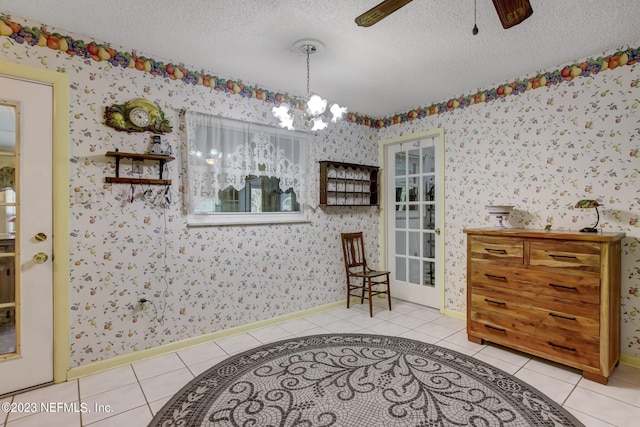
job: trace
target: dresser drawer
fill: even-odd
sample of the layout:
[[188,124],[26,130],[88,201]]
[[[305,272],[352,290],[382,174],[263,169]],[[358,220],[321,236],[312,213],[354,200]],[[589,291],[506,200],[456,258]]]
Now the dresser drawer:
[[530,244],[530,265],[579,270],[584,271],[600,272],[600,245],[596,243],[582,242],[574,242],[570,243],[560,242],[540,242],[532,241]]
[[531,301],[532,295],[528,294],[518,298],[508,293],[494,292],[490,289],[480,289],[471,296],[472,307],[471,318],[479,316],[492,319],[492,321],[506,328],[514,328],[523,333],[534,335],[538,333],[547,334],[562,333],[571,335],[575,333],[591,335],[597,337],[600,333],[599,326],[599,307],[592,304],[572,305],[551,299]]
[[591,367],[599,368],[599,341],[598,337],[582,334],[576,334],[572,336],[552,333],[530,335],[517,330],[503,327],[484,320],[469,320],[469,329],[471,334],[495,343],[508,345],[522,351],[554,358],[564,363],[572,362]]
[[469,245],[469,254],[472,259],[485,259],[516,263],[522,264],[524,257],[524,243],[522,239],[514,238],[509,238],[486,236],[470,236]]
[[485,284],[500,288],[511,289],[519,293],[524,292],[531,292],[537,294],[596,304],[600,303],[600,279],[599,275],[586,272],[578,272],[546,271],[542,274],[539,270],[529,268],[525,266],[507,268],[503,265],[489,261],[478,261],[471,264],[470,269],[470,282],[474,284]]

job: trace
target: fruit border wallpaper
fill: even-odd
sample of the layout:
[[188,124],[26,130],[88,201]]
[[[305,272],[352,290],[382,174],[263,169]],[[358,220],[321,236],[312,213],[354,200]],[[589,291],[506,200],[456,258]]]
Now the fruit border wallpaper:
[[[183,108],[270,124],[272,103],[295,98],[226,79],[134,51],[135,46],[121,48],[18,18],[0,18],[0,59],[67,72],[71,82],[70,128],[71,253],[70,266],[71,366],[78,366],[151,347],[337,301],[345,297],[339,232],[361,230],[366,234],[370,260],[378,262],[379,209],[375,208],[329,208],[312,212],[310,224],[235,227],[188,228],[182,207],[184,134],[178,111]],[[640,71],[637,48],[623,47],[521,78],[388,118],[369,118],[350,112],[349,120],[314,138],[312,160],[333,160],[376,165],[378,141],[438,127],[445,129],[446,258],[445,275],[446,309],[461,312],[465,310],[466,262],[464,227],[492,225],[483,208],[488,204],[511,204],[516,206],[509,225],[534,228],[577,229],[593,223],[592,213],[572,209],[577,199],[596,198],[602,205],[600,227],[606,231],[624,231],[622,270],[622,353],[640,358]],[[168,178],[173,180],[170,206],[160,207],[139,188],[104,184],[104,177],[113,175],[114,162],[103,155],[110,150],[145,152],[150,142],[150,134],[125,134],[102,125],[104,107],[136,98],[148,98],[161,107],[174,130],[162,138],[177,160],[168,164]],[[142,295],[154,302],[150,312],[135,311],[136,300]],[[78,203],[73,195],[84,190],[93,195],[91,203]]]
[[[0,17],[0,36],[8,36],[18,43],[44,47],[100,62],[105,61],[116,67],[131,68],[158,76],[182,81],[187,84],[203,86],[215,90],[272,103],[287,102],[302,110],[304,100],[258,87],[246,86],[240,81],[218,78],[202,70],[200,72],[186,68],[183,64],[166,63],[140,55],[134,50],[130,52],[122,52],[115,49],[108,44],[101,44],[94,41],[88,42],[48,30],[44,25],[39,27],[24,25],[12,21],[10,17]],[[375,119],[352,112],[348,113],[347,121],[377,128],[386,127],[424,117],[491,101],[511,95],[517,95],[529,90],[554,85],[580,77],[585,77],[622,66],[635,64],[640,58],[640,48],[627,48],[608,55],[592,58],[552,71],[540,73],[535,76],[500,85],[495,88],[480,91],[474,94],[469,94],[425,107],[421,107],[392,117]]]

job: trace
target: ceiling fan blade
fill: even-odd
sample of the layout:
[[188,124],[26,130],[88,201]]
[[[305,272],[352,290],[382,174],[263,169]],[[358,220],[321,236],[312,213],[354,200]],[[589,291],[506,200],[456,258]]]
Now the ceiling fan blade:
[[366,12],[356,18],[355,21],[358,26],[368,27],[376,23],[412,1],[413,0],[385,0]]
[[528,0],[493,0],[494,5],[504,29],[507,29],[520,23],[532,15],[533,11]]

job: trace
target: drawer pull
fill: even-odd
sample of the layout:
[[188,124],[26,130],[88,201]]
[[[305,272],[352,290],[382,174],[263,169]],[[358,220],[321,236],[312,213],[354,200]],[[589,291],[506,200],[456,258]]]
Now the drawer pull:
[[558,288],[570,290],[577,291],[577,287],[573,287],[560,285],[552,283],[549,283],[548,285],[555,288]]
[[577,319],[574,317],[572,317],[560,315],[552,312],[551,312],[547,314],[551,315],[550,316],[564,319],[569,320],[575,321]]
[[507,303],[503,302],[492,300],[485,298],[484,301],[488,303],[497,305],[506,306],[506,304]]
[[485,276],[490,279],[505,280],[507,280],[507,277],[505,276],[500,276],[496,275],[488,274],[485,273]]
[[496,327],[491,325],[484,325],[485,328],[493,330],[500,332],[506,332],[506,330],[501,328]]
[[564,255],[550,254],[548,255],[553,258],[571,259],[577,259],[577,256]]
[[502,249],[485,248],[485,251],[492,253],[502,254],[506,254],[507,252],[506,250]]
[[558,348],[569,351],[576,352],[576,348],[572,348],[556,344],[550,341],[549,340],[548,344],[553,347]]

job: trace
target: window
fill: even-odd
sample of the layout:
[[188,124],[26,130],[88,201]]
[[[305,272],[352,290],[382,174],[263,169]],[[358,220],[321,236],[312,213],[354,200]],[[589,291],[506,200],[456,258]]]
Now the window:
[[201,207],[196,206],[195,211],[205,213],[212,210],[219,212],[252,212],[256,213],[265,212],[269,213],[278,212],[300,212],[300,207],[296,197],[295,191],[291,188],[286,191],[282,191],[279,186],[279,179],[275,177],[259,176],[250,175],[246,177],[244,189],[236,190],[230,186],[223,190],[218,190],[219,204],[214,206],[208,203]]
[[188,211],[188,224],[195,225],[250,224],[308,221],[304,209],[307,194],[308,148],[308,133],[291,131],[263,125],[192,112],[186,112],[187,160],[187,190],[185,199]]

